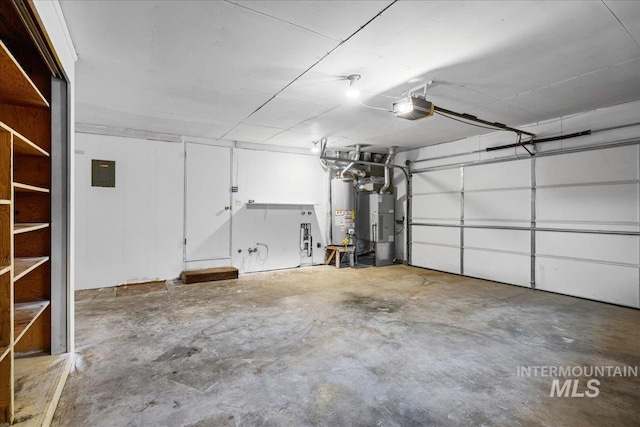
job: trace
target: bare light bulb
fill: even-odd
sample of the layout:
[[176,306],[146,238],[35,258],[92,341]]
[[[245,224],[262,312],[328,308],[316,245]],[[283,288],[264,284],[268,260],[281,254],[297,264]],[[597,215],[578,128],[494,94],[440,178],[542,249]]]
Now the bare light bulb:
[[317,142],[314,142],[312,147],[311,150],[312,153],[317,154],[320,152],[320,147],[319,147]]
[[360,92],[358,89],[351,87],[346,91],[346,96],[350,98],[355,98],[359,97],[360,93]]
[[347,78],[350,82],[350,84],[349,88],[346,92],[346,96],[350,98],[356,98],[360,95],[360,91],[355,87],[355,82],[361,78],[362,77],[358,74],[352,74],[347,77]]

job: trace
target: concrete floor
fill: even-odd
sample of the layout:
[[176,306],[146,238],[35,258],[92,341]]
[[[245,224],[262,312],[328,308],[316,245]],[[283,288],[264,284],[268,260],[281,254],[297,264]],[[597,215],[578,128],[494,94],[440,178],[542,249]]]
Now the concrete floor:
[[[640,366],[640,311],[474,279],[403,266],[358,269],[321,267],[246,275],[235,281],[162,286],[116,296],[115,288],[77,292],[76,317],[77,357],[52,425],[65,426],[301,426],[548,425],[605,426],[640,425],[640,378],[600,377],[599,397],[549,397],[553,378],[518,377],[517,366],[600,365]],[[578,392],[586,389],[582,378]]]

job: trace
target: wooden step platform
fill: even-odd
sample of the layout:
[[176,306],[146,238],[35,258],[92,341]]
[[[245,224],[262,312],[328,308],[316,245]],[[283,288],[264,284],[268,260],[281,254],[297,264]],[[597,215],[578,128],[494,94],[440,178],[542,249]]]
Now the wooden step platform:
[[193,283],[215,281],[233,279],[238,279],[238,269],[233,267],[218,267],[216,268],[203,269],[199,270],[183,271],[181,275],[181,279],[183,283],[188,284]]

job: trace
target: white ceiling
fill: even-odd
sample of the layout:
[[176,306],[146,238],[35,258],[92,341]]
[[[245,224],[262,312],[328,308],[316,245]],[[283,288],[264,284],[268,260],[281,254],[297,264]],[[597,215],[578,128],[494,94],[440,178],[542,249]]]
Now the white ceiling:
[[[151,131],[295,147],[311,147],[311,142],[326,136],[334,148],[366,143],[371,151],[393,145],[406,149],[448,141],[490,131],[437,116],[420,121],[401,120],[387,111],[403,92],[429,80],[436,81],[426,97],[438,106],[515,127],[596,108],[640,99],[640,1],[469,1],[237,1],[60,1],[77,53],[76,117],[78,122]],[[349,73],[363,75],[357,86],[363,91],[360,101],[376,110],[344,97]]]

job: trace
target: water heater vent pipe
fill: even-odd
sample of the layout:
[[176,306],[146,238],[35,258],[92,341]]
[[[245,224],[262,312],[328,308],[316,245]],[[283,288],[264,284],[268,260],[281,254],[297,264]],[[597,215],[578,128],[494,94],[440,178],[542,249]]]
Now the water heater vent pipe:
[[395,157],[396,151],[396,147],[392,146],[388,148],[388,154],[387,158],[385,162],[384,176],[385,180],[384,186],[380,189],[379,194],[386,193],[390,185],[390,169],[387,165],[391,164]]

